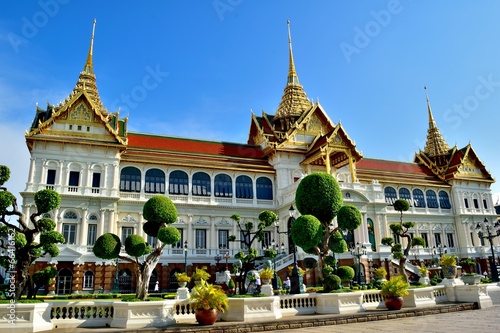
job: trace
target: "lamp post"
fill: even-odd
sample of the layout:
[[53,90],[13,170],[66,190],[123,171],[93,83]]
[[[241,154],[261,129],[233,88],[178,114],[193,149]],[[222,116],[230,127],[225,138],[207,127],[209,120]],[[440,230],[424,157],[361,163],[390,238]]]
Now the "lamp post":
[[217,254],[214,258],[214,259],[216,262],[216,271],[218,271],[218,267],[219,263],[222,259],[222,256],[219,254]]
[[119,265],[119,258],[116,258],[115,265],[116,266],[115,277],[113,284],[113,293],[118,293],[119,285]]
[[360,243],[358,241],[355,246],[351,248],[351,253],[356,259],[357,257],[358,264],[358,268],[357,281],[358,287],[361,283],[361,260],[360,258],[364,255],[366,255],[366,247]]
[[[443,246],[441,245],[443,244],[439,243],[438,242],[437,247],[433,247],[434,250],[437,250],[437,254],[439,255],[439,259],[441,259],[442,255],[447,252],[446,247],[447,246]],[[435,251],[434,253],[436,253]]]
[[226,260],[225,265],[225,271],[228,271],[228,259],[230,258],[229,253],[230,252],[226,252],[224,256],[225,262]]
[[186,240],[184,243],[184,250],[185,260],[184,264],[185,268],[185,273],[187,273],[187,258],[188,248],[188,244]]
[[[300,294],[300,286],[302,285],[303,277],[301,276],[298,268],[296,255],[297,249],[295,244],[293,242],[293,262],[294,262],[290,278],[290,294]],[[288,220],[289,221],[288,225],[290,226],[294,223],[295,219],[294,214],[295,216],[295,209],[292,204],[288,212],[290,216]],[[290,230],[285,231],[281,232],[279,230],[279,223],[277,220],[275,223],[276,229],[278,234],[285,234],[290,235]]]
[[498,221],[494,224],[489,221],[485,217],[482,227],[480,223],[478,223],[475,229],[481,239],[488,239],[490,244],[491,252],[491,260],[490,264],[492,281],[497,283],[499,280],[499,276],[496,264],[494,249],[492,240],[500,235],[500,222]]

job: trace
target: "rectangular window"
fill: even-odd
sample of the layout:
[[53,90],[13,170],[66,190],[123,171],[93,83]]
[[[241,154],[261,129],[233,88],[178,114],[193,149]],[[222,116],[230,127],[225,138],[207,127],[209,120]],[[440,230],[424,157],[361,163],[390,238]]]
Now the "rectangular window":
[[149,235],[147,235],[147,240],[146,242],[150,245],[151,245],[152,248],[155,248],[156,246],[157,238]]
[[483,199],[483,205],[484,209],[488,209],[487,200],[485,199]]
[[261,245],[263,249],[268,248],[270,248],[272,245],[272,236],[270,231],[264,231],[264,237]]
[[54,185],[55,183],[56,174],[56,170],[52,169],[48,169],[50,170],[47,170],[47,179],[46,183],[50,185]]
[[101,177],[101,173],[97,173],[95,171],[92,175],[92,187],[96,188],[101,187],[100,184]]
[[240,232],[240,244],[241,244],[240,248],[243,249],[248,249],[248,245],[250,241],[250,235],[247,235],[245,238],[245,233],[241,231]]
[[468,199],[466,198],[464,198],[465,209],[466,207],[468,210],[469,206]]
[[178,229],[181,235],[181,236],[180,240],[176,244],[171,247],[176,248],[178,248],[179,249],[184,247],[184,229]]
[[92,246],[95,244],[97,233],[97,225],[95,224],[90,224],[89,223],[88,228],[87,245]]
[[435,235],[434,233],[435,246],[437,246],[442,245],[441,236],[441,234],[437,233]]
[[393,238],[395,243],[401,243],[399,234],[393,233]]
[[471,241],[471,245],[474,246],[475,246],[474,235],[476,234],[473,232],[470,233]]
[[79,186],[79,177],[80,173],[77,171],[70,171],[69,178],[68,186]]
[[454,244],[454,238],[452,233],[446,233],[447,237],[448,247],[455,247]]
[[75,244],[76,240],[76,225],[74,224],[63,224],[62,233],[65,238],[65,244]]
[[478,199],[473,199],[474,204],[474,208],[477,209],[479,209],[479,204]]
[[123,246],[127,237],[133,234],[134,227],[122,227],[121,242]]
[[422,233],[420,234],[423,239],[425,244],[424,247],[428,247],[429,246],[428,243],[429,245],[428,240],[428,234],[426,233]]
[[87,271],[84,276],[83,288],[86,289],[92,289],[94,286],[94,275],[92,272],[88,271]]
[[219,249],[228,249],[229,247],[228,236],[229,238],[229,231],[227,230],[218,230],[218,241]]
[[195,239],[196,244],[195,245],[197,249],[206,249],[206,230],[204,229],[196,229],[195,233],[196,237],[196,241]]

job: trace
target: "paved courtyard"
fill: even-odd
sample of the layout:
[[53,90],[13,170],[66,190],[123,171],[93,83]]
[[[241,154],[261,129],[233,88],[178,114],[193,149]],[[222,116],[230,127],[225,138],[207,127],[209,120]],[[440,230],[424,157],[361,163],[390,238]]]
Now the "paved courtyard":
[[[292,333],[310,333],[312,330],[315,333],[330,333],[335,331],[350,332],[348,333],[383,332],[444,333],[474,333],[478,332],[485,333],[495,333],[500,332],[500,286],[490,285],[488,291],[494,306],[488,309],[468,311],[462,311],[444,314],[430,315],[400,319],[396,319],[377,321],[362,323],[353,323],[334,326],[330,326],[314,327],[306,329],[294,329]],[[267,331],[267,333],[278,332],[284,331]]]

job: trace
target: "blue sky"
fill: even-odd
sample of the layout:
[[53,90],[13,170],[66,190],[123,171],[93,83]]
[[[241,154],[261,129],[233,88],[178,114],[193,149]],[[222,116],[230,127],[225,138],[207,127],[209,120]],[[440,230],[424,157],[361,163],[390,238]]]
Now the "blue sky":
[[[159,134],[244,143],[247,139],[251,112],[275,114],[285,85],[288,68],[287,19],[291,21],[294,57],[299,78],[309,98],[318,99],[333,121],[340,121],[365,157],[412,162],[415,151],[424,148],[428,124],[424,87],[426,85],[437,124],[449,145],[461,148],[470,143],[495,179],[500,176],[500,158],[496,147],[500,102],[500,2],[440,1],[296,1],[232,0],[182,1],[93,1],[59,0],[17,1],[11,0],[0,3],[0,125],[0,162],[12,168],[12,178],[7,185],[14,194],[23,190],[28,175],[29,157],[23,135],[32,122],[36,105],[56,104],[70,93],[86,60],[93,20],[97,20],[94,48],[94,69],[101,98],[110,112],[121,110],[121,116],[129,116],[129,130]],[[494,184],[493,193],[500,193],[500,185]]]

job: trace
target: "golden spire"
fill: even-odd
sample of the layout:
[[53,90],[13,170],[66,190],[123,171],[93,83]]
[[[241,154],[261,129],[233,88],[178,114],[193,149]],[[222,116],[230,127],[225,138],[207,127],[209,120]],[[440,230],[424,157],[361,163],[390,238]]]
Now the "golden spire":
[[275,116],[276,118],[299,117],[302,113],[304,111],[310,108],[312,104],[308,99],[302,87],[299,82],[298,76],[295,69],[294,59],[293,58],[292,45],[290,27],[290,21],[287,19],[288,33],[289,55],[289,68],[287,80],[287,84],[284,90],[284,93]]
[[425,145],[424,152],[426,153],[431,157],[447,155],[450,148],[442,136],[434,120],[429,100],[427,93],[426,87],[424,86],[428,111],[429,123],[426,146]]
[[93,51],[94,35],[96,22],[96,19],[94,19],[93,24],[91,39],[88,53],[87,60],[84,67],[84,72],[90,73],[93,74],[93,67],[92,63]]
[[295,68],[295,66],[293,58],[292,45],[290,27],[290,22],[291,21],[287,20],[288,33],[289,53],[289,68],[287,84],[300,84],[298,78]]
[[96,109],[102,112],[106,112],[101,101],[98,93],[96,81],[96,77],[93,71],[93,52],[94,36],[96,21],[94,18],[90,45],[86,61],[83,70],[80,74],[77,82],[73,90],[67,100],[70,100],[74,97],[81,93],[85,92]]

